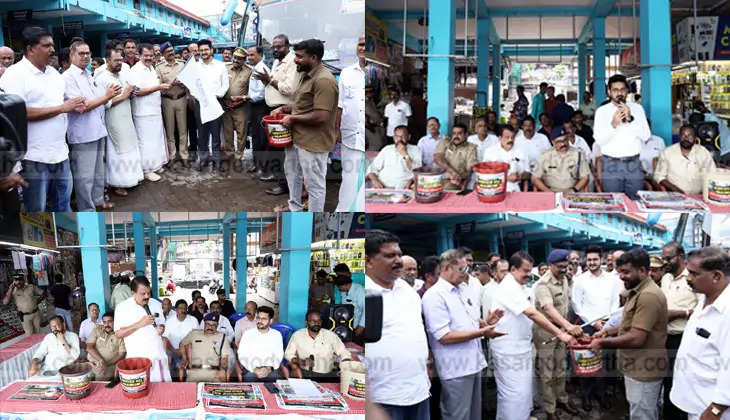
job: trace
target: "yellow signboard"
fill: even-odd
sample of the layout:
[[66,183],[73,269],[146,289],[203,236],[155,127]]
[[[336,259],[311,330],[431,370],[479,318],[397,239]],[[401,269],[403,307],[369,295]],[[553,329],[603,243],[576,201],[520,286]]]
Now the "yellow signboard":
[[27,245],[52,249],[56,248],[54,233],[55,228],[51,213],[37,212],[33,213],[21,212],[20,217],[23,235],[23,243]]

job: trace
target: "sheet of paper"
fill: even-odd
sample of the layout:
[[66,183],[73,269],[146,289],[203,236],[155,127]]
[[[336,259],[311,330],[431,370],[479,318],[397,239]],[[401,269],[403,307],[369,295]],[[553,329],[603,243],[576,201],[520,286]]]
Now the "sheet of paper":
[[297,396],[302,398],[317,397],[321,397],[322,393],[318,390],[312,381],[308,379],[294,379],[290,378],[288,381],[291,387],[294,391]]

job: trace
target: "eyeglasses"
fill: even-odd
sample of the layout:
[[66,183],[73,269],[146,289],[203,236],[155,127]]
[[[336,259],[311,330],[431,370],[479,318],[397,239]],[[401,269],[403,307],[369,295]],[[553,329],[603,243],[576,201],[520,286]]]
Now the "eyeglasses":
[[462,273],[468,273],[471,269],[472,268],[468,265],[462,266],[464,267],[459,268],[459,272]]
[[662,257],[662,260],[666,262],[671,261],[677,257],[679,255],[673,255],[675,256]]

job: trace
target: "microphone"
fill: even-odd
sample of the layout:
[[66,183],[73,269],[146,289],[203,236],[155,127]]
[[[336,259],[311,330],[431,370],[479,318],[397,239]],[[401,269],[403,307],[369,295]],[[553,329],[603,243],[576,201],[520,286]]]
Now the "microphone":
[[[623,118],[622,121],[622,122],[626,123],[628,122],[632,122],[634,119],[633,114],[630,119]],[[625,98],[621,97],[619,99],[618,97],[618,102],[622,104],[626,104],[626,102]]]
[[[147,314],[148,315],[152,315],[149,308],[148,304],[144,304],[143,306]],[[152,325],[156,328],[157,328],[156,320],[155,322],[154,320]]]

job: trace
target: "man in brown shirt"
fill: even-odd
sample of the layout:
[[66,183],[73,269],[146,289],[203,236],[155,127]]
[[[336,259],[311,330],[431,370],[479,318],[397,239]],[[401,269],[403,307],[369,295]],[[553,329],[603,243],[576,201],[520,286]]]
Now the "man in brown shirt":
[[[187,93],[185,88],[180,82],[175,80],[177,76],[184,66],[184,63],[175,59],[174,49],[169,42],[164,42],[160,48],[165,60],[165,61],[157,66],[156,70],[161,83],[170,84],[171,88],[162,93],[162,107],[170,161],[172,162],[176,159],[181,159],[186,165],[188,162],[187,137]],[[180,146],[176,148],[175,130],[176,126]]]
[[271,115],[286,114],[282,123],[291,128],[294,145],[286,149],[284,167],[288,185],[290,198],[288,203],[290,211],[301,211],[306,209],[301,200],[302,184],[306,186],[309,196],[308,210],[314,212],[324,211],[328,154],[334,146],[336,137],[336,119],[339,89],[336,79],[321,63],[325,48],[321,40],[309,39],[296,44],[293,48],[295,52],[295,62],[300,73],[304,73],[302,80],[296,92],[293,104],[280,107],[272,111]]
[[92,370],[97,381],[108,381],[114,376],[116,363],[126,357],[126,350],[123,339],[119,338],[115,335],[113,326],[114,320],[114,312],[106,312],[102,317],[103,325],[96,325],[92,331],[87,341],[86,346],[88,354],[88,358],[92,365]]
[[26,284],[25,273],[19,272],[13,275],[14,280],[3,300],[4,305],[8,304],[13,300],[20,315],[23,328],[26,335],[37,333],[40,331],[40,317],[38,311],[38,303],[45,294],[36,285]]
[[443,169],[447,171],[447,183],[445,187],[446,190],[463,190],[471,178],[473,166],[478,163],[477,156],[477,148],[474,144],[467,142],[467,130],[465,126],[461,124],[455,124],[452,130],[452,134],[451,138],[446,137],[439,142],[434,152],[434,163]]
[[625,286],[627,293],[627,300],[624,306],[621,323],[618,328],[618,337],[606,337],[611,331],[604,330],[594,335],[591,347],[595,352],[603,348],[618,348],[619,367],[625,378],[626,397],[630,405],[630,418],[658,419],[658,402],[663,379],[667,372],[668,361],[665,346],[667,335],[668,314],[667,303],[664,293],[649,276],[650,259],[648,253],[640,248],[635,248],[620,256],[615,263],[618,273]]
[[[247,135],[248,109],[245,103],[248,99],[247,94],[252,70],[245,64],[247,53],[243,48],[237,47],[233,54],[233,62],[226,64],[229,77],[229,88],[223,98],[223,104],[225,111],[222,119],[224,139],[221,149],[226,158],[238,160],[242,158]],[[234,152],[234,130],[236,134],[236,143]]]

